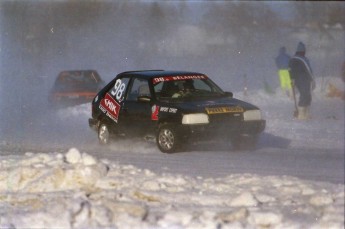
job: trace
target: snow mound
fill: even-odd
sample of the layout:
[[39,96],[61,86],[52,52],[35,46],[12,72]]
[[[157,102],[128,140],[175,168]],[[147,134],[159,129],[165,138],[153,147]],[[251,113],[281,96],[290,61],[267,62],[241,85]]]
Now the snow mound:
[[135,228],[248,228],[344,228],[344,185],[306,181],[286,176],[275,176],[265,177],[249,174],[232,175],[221,178],[194,178],[180,175],[156,174],[148,170],[142,170],[130,165],[123,165],[107,160],[101,160],[72,148],[65,153],[27,153],[22,156],[1,156],[0,161],[0,228],[98,228],[102,227]]

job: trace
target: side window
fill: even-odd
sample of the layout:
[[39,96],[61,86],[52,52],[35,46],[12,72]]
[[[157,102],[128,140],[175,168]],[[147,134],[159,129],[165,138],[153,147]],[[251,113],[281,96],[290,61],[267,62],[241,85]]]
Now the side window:
[[156,95],[160,93],[162,90],[163,86],[163,82],[161,82],[159,83],[154,85],[154,91],[156,94]]
[[151,96],[151,95],[148,82],[147,80],[135,78],[133,81],[127,97],[127,100],[132,101],[136,101],[139,95],[140,96]]
[[[158,97],[162,97],[169,98],[174,94],[180,91],[180,86],[178,81],[167,81],[169,82],[164,82],[164,84],[160,92],[160,96]],[[181,86],[182,88],[182,85]]]
[[119,78],[121,79],[117,79],[114,84],[108,92],[118,103],[122,102],[124,98],[127,86],[128,86],[129,78]]
[[196,80],[195,79],[194,84],[195,89],[208,91],[212,91],[211,87],[207,84],[206,83],[205,81],[201,80]]

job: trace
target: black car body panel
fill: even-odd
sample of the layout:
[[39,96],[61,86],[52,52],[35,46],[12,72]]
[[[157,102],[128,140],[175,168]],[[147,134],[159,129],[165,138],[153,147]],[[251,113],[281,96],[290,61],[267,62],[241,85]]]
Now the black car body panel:
[[170,125],[174,133],[186,139],[193,137],[199,139],[216,137],[227,139],[244,135],[256,136],[265,130],[265,121],[261,117],[261,112],[258,107],[246,102],[233,98],[231,93],[224,92],[204,74],[194,72],[176,71],[150,70],[152,71],[137,71],[120,73],[100,91],[92,101],[92,117],[89,121],[90,127],[97,130],[101,123],[106,123],[112,136],[118,134],[127,136],[146,135],[156,135],[161,126]]

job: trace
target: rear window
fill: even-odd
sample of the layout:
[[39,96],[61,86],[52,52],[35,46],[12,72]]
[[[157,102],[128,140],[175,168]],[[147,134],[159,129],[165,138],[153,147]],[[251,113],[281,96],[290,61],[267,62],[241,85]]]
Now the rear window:
[[61,84],[76,84],[93,83],[97,83],[101,81],[100,77],[96,71],[66,71],[61,73],[60,73],[57,79],[56,83]]

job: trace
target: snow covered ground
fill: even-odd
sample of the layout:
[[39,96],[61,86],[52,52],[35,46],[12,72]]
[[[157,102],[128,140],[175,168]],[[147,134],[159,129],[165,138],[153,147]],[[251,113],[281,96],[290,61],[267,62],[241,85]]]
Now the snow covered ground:
[[[67,108],[51,114],[48,118],[36,117],[18,138],[11,138],[12,133],[8,131],[2,137],[0,157],[0,228],[344,228],[344,184],[303,180],[297,177],[276,175],[264,176],[253,173],[238,173],[220,177],[194,176],[163,171],[155,172],[129,164],[125,164],[111,158],[104,158],[101,153],[94,157],[94,145],[97,141],[95,133],[88,129],[87,119],[90,115],[90,105],[86,104],[77,107]],[[318,79],[318,87],[314,93],[312,109],[312,120],[304,121],[292,120],[293,102],[277,89],[271,95],[263,90],[249,91],[247,96],[240,91],[234,93],[235,97],[252,102],[261,108],[267,121],[266,136],[258,142],[261,150],[278,143],[274,142],[278,137],[288,139],[290,143],[288,147],[298,149],[344,152],[344,101],[338,98],[329,98],[325,96],[327,89],[321,87],[325,79]],[[128,142],[122,143],[118,142],[109,148],[114,153],[121,151],[153,151],[160,153],[154,146],[142,148],[138,145],[129,147]],[[335,81],[337,85],[344,85],[338,78],[329,78],[325,81]],[[50,146],[52,152],[47,152]],[[338,172],[344,174],[344,169]]]

